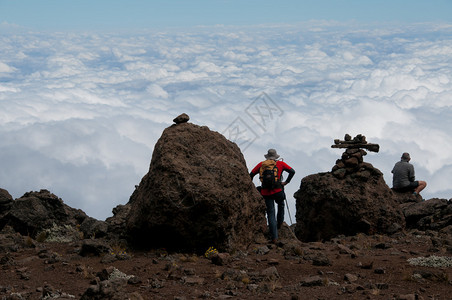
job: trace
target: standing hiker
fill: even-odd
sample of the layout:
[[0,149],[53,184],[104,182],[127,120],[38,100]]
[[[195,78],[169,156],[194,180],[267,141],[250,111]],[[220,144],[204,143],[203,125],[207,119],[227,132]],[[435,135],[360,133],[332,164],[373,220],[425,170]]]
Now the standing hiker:
[[[260,192],[265,200],[270,235],[273,243],[276,243],[278,236],[278,230],[281,226],[284,220],[284,201],[285,199],[284,186],[289,183],[295,173],[294,169],[284,162],[277,159],[280,157],[277,153],[275,149],[269,149],[267,154],[263,155],[266,159],[255,166],[250,173],[251,179],[253,179],[255,175],[259,173],[261,183]],[[282,172],[285,171],[289,173],[288,178],[284,181],[282,181]],[[276,219],[275,216],[275,202],[277,203],[278,209]]]
[[411,159],[409,153],[403,153],[400,161],[396,163],[392,171],[393,175],[393,189],[397,192],[413,192],[414,195],[418,195],[427,185],[425,181],[415,181],[415,173],[413,165],[409,163],[410,159]]

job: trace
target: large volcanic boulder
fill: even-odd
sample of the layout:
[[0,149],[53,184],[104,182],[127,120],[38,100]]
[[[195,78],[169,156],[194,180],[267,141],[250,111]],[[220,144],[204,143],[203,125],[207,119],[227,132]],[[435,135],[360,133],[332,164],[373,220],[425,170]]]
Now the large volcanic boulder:
[[238,146],[227,140],[224,136],[205,127],[185,122],[177,122],[165,130],[155,146],[148,172],[132,195],[127,205],[131,205],[126,227],[130,242],[140,246],[181,250],[197,250],[204,251],[212,245],[220,250],[231,250],[251,243],[258,232],[262,233],[266,226],[264,202],[251,181],[244,158]]
[[360,169],[351,174],[347,174],[343,177],[339,178],[330,172],[311,175],[302,179],[300,189],[295,193],[296,203],[296,218],[297,222],[295,230],[297,237],[303,241],[318,241],[332,238],[338,235],[353,235],[360,232],[368,234],[379,233],[393,233],[405,226],[404,217],[393,197],[393,193],[384,180],[381,172],[370,164],[362,162]]

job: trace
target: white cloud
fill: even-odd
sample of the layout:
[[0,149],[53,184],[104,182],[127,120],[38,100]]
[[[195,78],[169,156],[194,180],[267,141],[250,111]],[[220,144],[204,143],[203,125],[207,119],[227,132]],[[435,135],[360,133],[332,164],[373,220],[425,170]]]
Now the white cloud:
[[8,65],[0,61],[0,73],[11,73],[15,71],[15,68],[11,67]]
[[[218,27],[187,32],[160,32],[124,35],[120,34],[60,34],[20,33],[5,35],[0,41],[0,119],[1,161],[7,162],[0,170],[1,185],[17,197],[31,189],[48,188],[72,206],[81,208],[91,216],[105,219],[116,204],[127,202],[134,186],[148,170],[153,147],[165,127],[171,124],[173,118],[183,112],[188,113],[194,123],[207,126],[221,133],[238,117],[254,130],[257,140],[243,152],[250,168],[261,159],[268,148],[276,148],[298,172],[287,192],[293,218],[295,213],[293,195],[302,177],[312,173],[329,170],[341,153],[329,147],[335,138],[342,138],[345,133],[367,135],[368,141],[381,143],[380,154],[368,154],[367,159],[384,172],[386,181],[390,181],[390,169],[404,151],[412,152],[420,178],[430,183],[424,195],[430,197],[452,193],[444,178],[451,174],[452,144],[452,108],[451,27],[422,25],[396,29],[382,27],[356,30],[343,24],[318,23],[299,26],[278,26],[262,28],[236,28]],[[283,111],[282,116],[273,116],[263,130],[245,111],[262,92],[266,92]]]
[[165,99],[169,96],[167,92],[160,86],[156,84],[150,84],[146,89],[146,90],[150,95],[151,97],[156,98],[161,98]]

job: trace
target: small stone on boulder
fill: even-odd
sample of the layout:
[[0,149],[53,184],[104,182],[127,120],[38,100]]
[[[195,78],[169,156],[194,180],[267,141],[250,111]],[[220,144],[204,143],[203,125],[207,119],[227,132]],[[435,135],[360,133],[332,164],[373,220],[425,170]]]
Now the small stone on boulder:
[[186,113],[182,113],[182,114],[178,116],[174,119],[173,118],[173,122],[175,122],[177,124],[185,123],[189,121],[189,117]]

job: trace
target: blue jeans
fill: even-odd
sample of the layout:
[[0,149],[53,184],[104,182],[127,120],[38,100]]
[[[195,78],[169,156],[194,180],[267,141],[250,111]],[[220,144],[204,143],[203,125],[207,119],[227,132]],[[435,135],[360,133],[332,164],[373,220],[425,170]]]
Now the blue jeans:
[[[267,196],[263,196],[265,200],[267,212],[267,217],[269,226],[269,230],[272,240],[278,239],[278,229],[284,221],[284,205],[285,195],[284,191],[283,191]],[[276,202],[278,209],[276,218],[275,215],[275,202]]]

